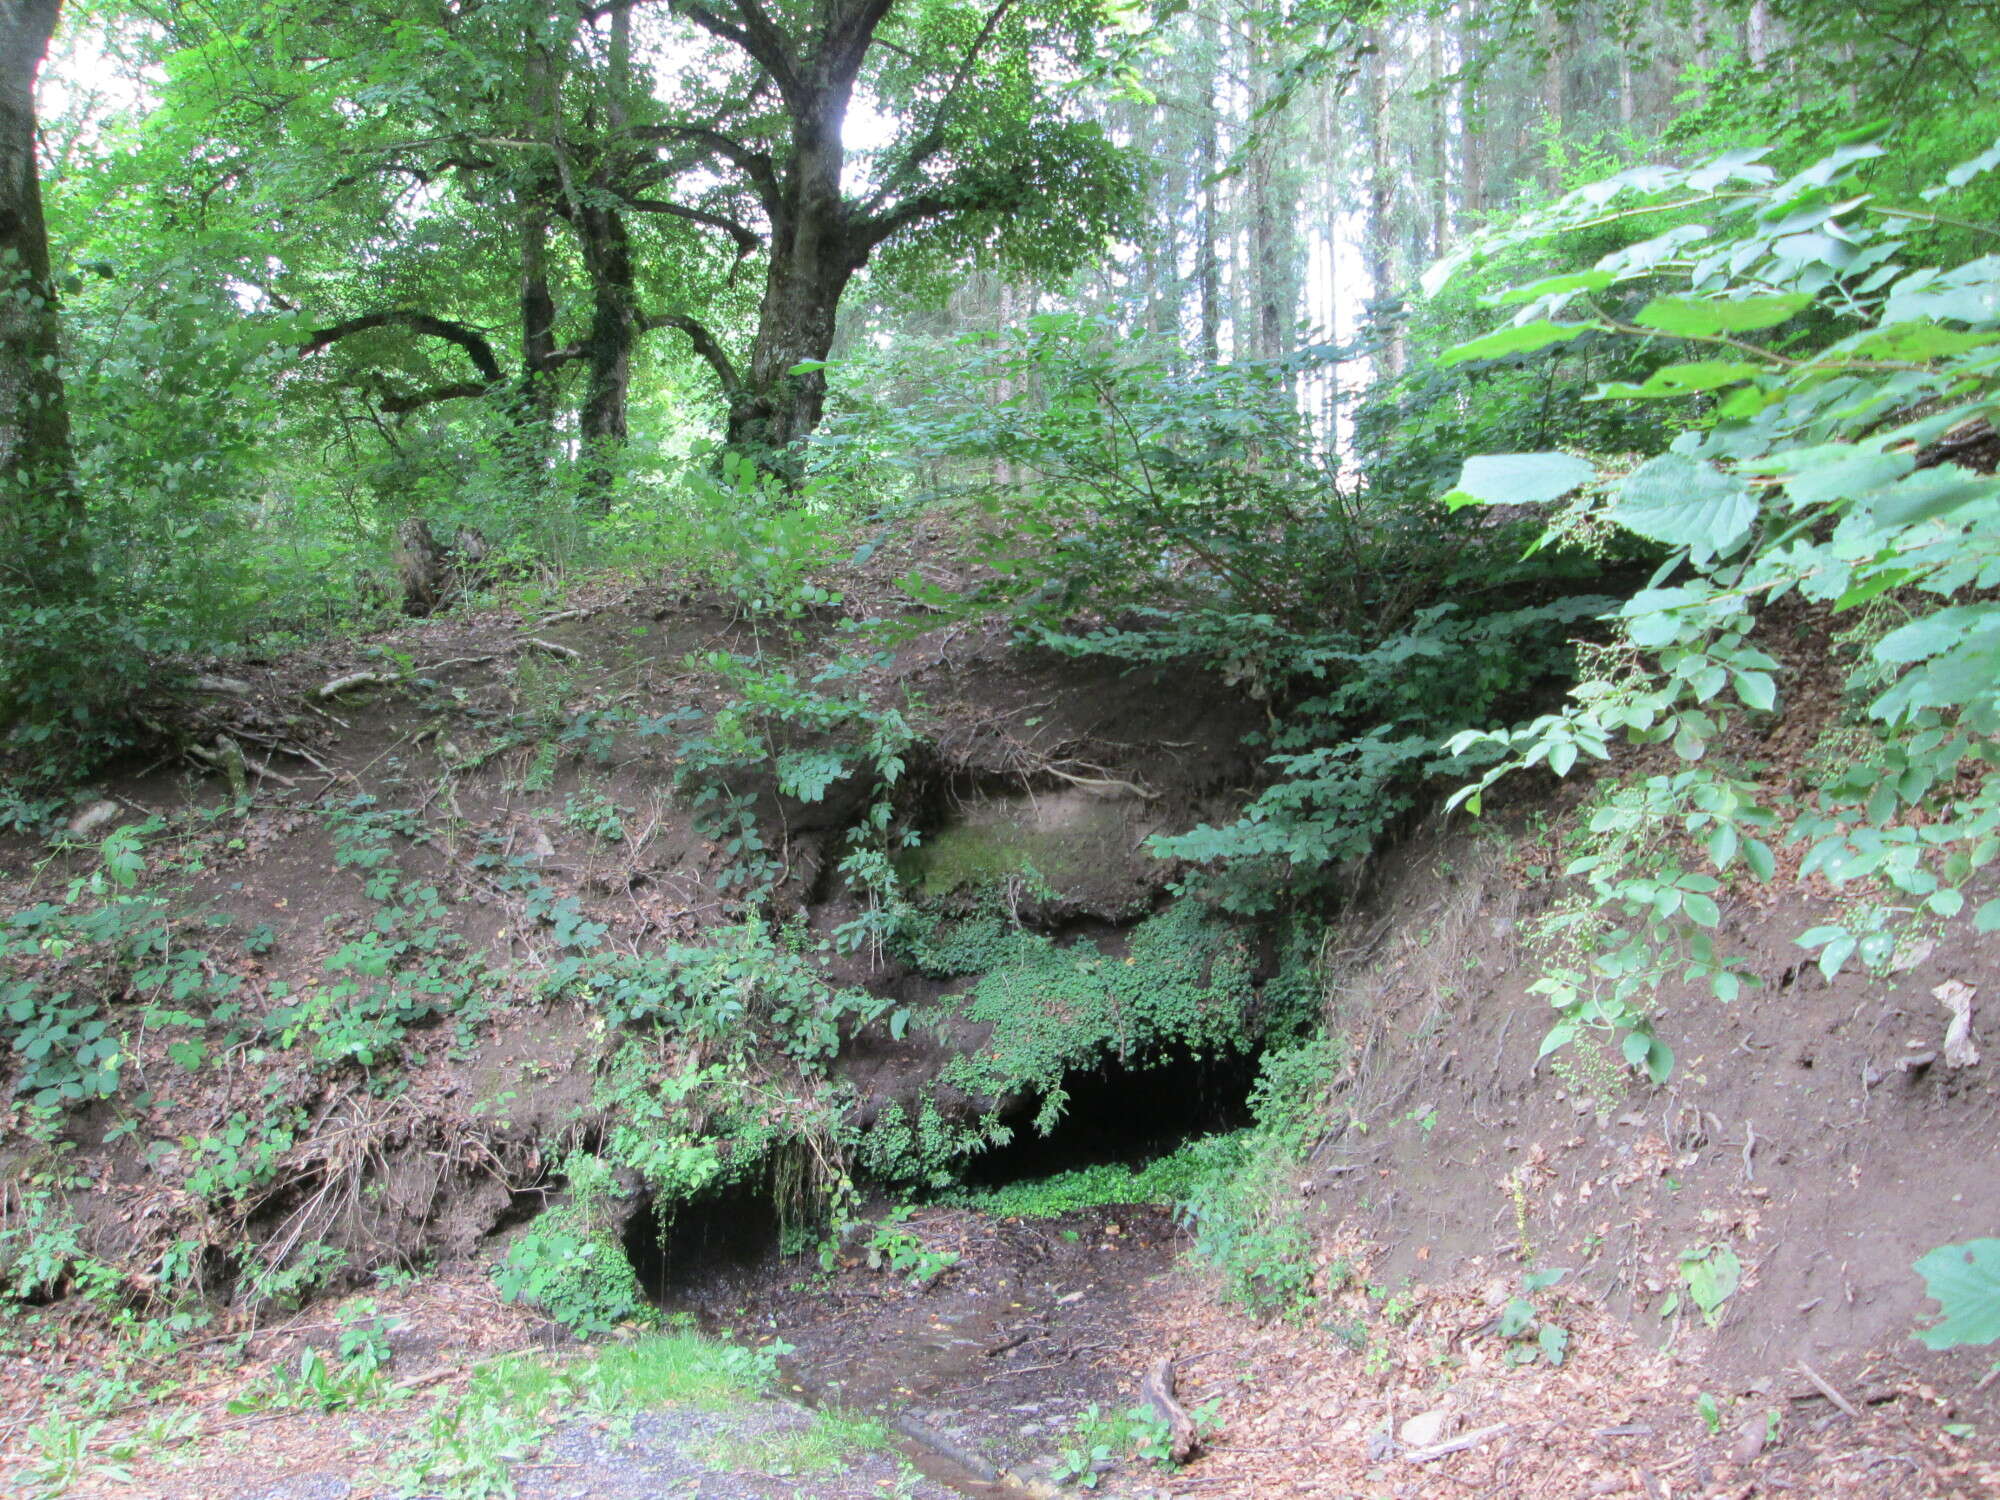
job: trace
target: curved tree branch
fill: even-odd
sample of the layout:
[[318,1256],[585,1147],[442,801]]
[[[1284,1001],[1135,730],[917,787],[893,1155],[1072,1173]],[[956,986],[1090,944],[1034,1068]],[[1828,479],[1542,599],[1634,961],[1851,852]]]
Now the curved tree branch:
[[[783,34],[755,0],[732,0],[741,25],[728,21],[698,0],[669,0],[672,9],[712,35],[730,43],[766,69],[788,100],[802,97],[803,91],[799,69]],[[874,0],[885,5],[888,0]]]
[[764,247],[763,237],[736,220],[723,215],[665,200],[632,196],[621,192],[617,194],[625,205],[633,210],[674,216],[718,230],[730,236],[737,246],[739,260]]
[[643,326],[647,329],[674,328],[687,334],[697,354],[713,368],[721,382],[725,393],[733,397],[740,388],[741,382],[733,363],[710,331],[696,319],[682,314],[667,314],[646,319]]
[[414,310],[398,309],[362,315],[318,330],[311,334],[301,350],[301,358],[320,352],[339,340],[357,333],[381,327],[400,326],[447,341],[462,348],[489,386],[505,377],[490,344],[484,335],[469,326]]
[[854,223],[850,231],[850,244],[854,255],[864,258],[877,246],[901,230],[914,224],[952,214],[1004,206],[996,193],[992,203],[980,202],[976,195],[961,194],[948,198],[938,194],[921,194],[906,200],[886,213]]
[[782,207],[782,190],[773,158],[767,153],[756,150],[709,126],[689,124],[664,124],[636,127],[630,133],[634,138],[658,141],[687,140],[704,148],[704,155],[720,155],[739,168],[749,180],[766,212],[775,216]]
[[447,400],[482,397],[491,390],[490,383],[467,381],[452,383],[414,394],[386,396],[379,401],[380,410],[389,414],[402,414]]
[[1016,0],[999,0],[987,16],[981,29],[941,96],[924,135],[915,142],[911,150],[895,167],[880,189],[870,199],[866,210],[872,213],[886,203],[895,190],[912,178],[921,167],[942,149],[946,141],[945,128],[959,94],[969,78],[979,57]]

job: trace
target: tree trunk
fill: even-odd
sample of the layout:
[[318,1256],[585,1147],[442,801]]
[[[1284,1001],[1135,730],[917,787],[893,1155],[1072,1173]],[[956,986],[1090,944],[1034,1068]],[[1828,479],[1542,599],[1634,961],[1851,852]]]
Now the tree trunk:
[[597,204],[584,205],[577,224],[593,291],[592,323],[584,344],[588,373],[579,431],[586,457],[584,476],[587,489],[599,499],[607,499],[613,479],[612,459],[628,437],[628,407],[632,357],[639,331],[634,272],[629,236],[621,213]]
[[88,567],[65,395],[59,367],[59,327],[40,192],[34,104],[35,80],[57,17],[59,0],[0,0],[0,590],[43,599],[68,597],[88,587]]
[[825,373],[818,368],[793,373],[799,363],[824,361],[832,349],[839,300],[868,251],[849,242],[848,211],[839,186],[843,159],[840,134],[848,98],[847,86],[827,86],[796,123],[796,146],[778,213],[773,216],[770,261],[752,356],[740,388],[733,394],[728,423],[729,446],[754,453],[761,463],[782,474],[795,474],[796,458],[785,456],[812,433],[822,416],[826,391]]
[[[1458,91],[1458,105],[1462,142],[1461,209],[1475,219],[1485,208],[1486,145],[1485,136],[1487,122],[1474,79],[1475,70],[1468,69],[1461,78]],[[1476,56],[1482,41],[1476,32],[1477,16],[1467,7],[1459,7],[1454,13],[1458,23],[1458,54],[1461,59]]]
[[[1567,48],[1568,38],[1561,15],[1552,8],[1543,13],[1541,24],[1544,50],[1543,65],[1543,107],[1549,120],[1558,131],[1566,124],[1568,110],[1567,90],[1568,68]],[[1555,161],[1552,157],[1543,163],[1542,174],[1545,186],[1551,191],[1560,191],[1562,187]]]
[[1761,69],[1767,65],[1771,46],[1771,18],[1768,0],[1753,0],[1746,16],[1746,41],[1749,58],[1754,68]]
[[1430,216],[1429,258],[1436,259],[1445,255],[1450,236],[1452,163],[1451,159],[1450,94],[1443,83],[1447,74],[1443,19],[1434,15],[1427,24],[1428,60],[1432,97],[1430,102],[1431,152],[1433,176]]
[[[1283,122],[1277,117],[1264,117],[1261,122],[1262,137],[1256,141],[1250,167],[1250,263],[1246,280],[1253,298],[1254,318],[1245,341],[1255,358],[1272,361],[1282,354],[1287,321],[1283,301],[1279,240],[1280,230],[1274,178]],[[1257,121],[1269,102],[1266,91],[1275,64],[1274,50],[1254,15],[1244,25],[1244,72],[1249,84],[1249,119]]]
[[[615,151],[598,160],[582,195],[570,191],[568,208],[592,290],[592,321],[582,346],[588,375],[578,426],[584,459],[583,484],[586,495],[607,504],[615,478],[615,459],[626,443],[633,353],[643,331],[629,231],[623,214],[614,204],[611,188],[631,162]],[[624,128],[626,99],[631,88],[630,4],[615,4],[609,12],[611,27],[607,63],[607,110],[614,128]],[[558,143],[559,161],[566,149]]]
[[[1370,144],[1370,162],[1365,251],[1372,301],[1384,305],[1395,291],[1391,256],[1393,231],[1391,221],[1393,198],[1391,155],[1392,129],[1386,34],[1379,30],[1372,33],[1373,47],[1366,72],[1368,83],[1367,122]],[[1381,354],[1378,373],[1391,377],[1401,374],[1405,357],[1400,322]]]
[[510,441],[519,449],[516,458],[525,478],[539,478],[548,456],[553,436],[557,383],[554,369],[556,309],[548,278],[546,260],[549,217],[545,205],[528,193],[519,194],[521,283],[518,302],[521,322],[521,372],[512,403]]
[[728,423],[729,446],[756,452],[782,470],[788,468],[778,457],[812,434],[823,412],[827,384],[822,370],[792,371],[802,362],[824,361],[832,347],[838,303],[853,269],[794,253],[774,254],[747,381],[732,403]]
[[1212,59],[1199,123],[1198,170],[1201,180],[1197,230],[1195,277],[1198,285],[1200,358],[1209,367],[1219,363],[1220,310],[1220,261],[1217,244],[1219,184],[1216,180],[1220,152],[1218,115],[1219,107],[1214,76],[1221,59]]

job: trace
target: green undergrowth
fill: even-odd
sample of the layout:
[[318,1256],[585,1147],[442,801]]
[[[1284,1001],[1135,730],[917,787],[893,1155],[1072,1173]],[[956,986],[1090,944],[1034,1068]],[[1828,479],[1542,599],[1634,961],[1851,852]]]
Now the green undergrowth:
[[1334,1038],[1320,1035],[1266,1054],[1251,1095],[1252,1127],[1227,1139],[1229,1148],[1196,1177],[1182,1197],[1181,1216],[1193,1231],[1197,1255],[1221,1273],[1227,1298],[1260,1317],[1304,1318],[1327,1287],[1315,1263],[1313,1240],[1297,1185],[1299,1172],[1334,1128],[1334,1098],[1343,1049]]
[[513,1466],[533,1461],[557,1423],[580,1412],[614,1431],[629,1434],[632,1416],[650,1408],[683,1405],[724,1412],[769,1393],[777,1374],[776,1354],[707,1339],[682,1329],[606,1345],[587,1355],[560,1361],[538,1354],[512,1354],[477,1368],[464,1391],[439,1397],[422,1420],[415,1439],[396,1460],[396,1480],[404,1489],[450,1500],[486,1500],[514,1494]]
[[1231,1133],[1191,1139],[1171,1153],[1140,1166],[1111,1163],[1080,1168],[1039,1179],[1012,1182],[993,1188],[955,1190],[938,1195],[936,1202],[1001,1217],[1048,1219],[1083,1210],[1131,1205],[1176,1205],[1188,1199],[1212,1176],[1232,1171],[1240,1161],[1249,1133]]
[[614,1205],[617,1196],[613,1170],[600,1158],[577,1153],[562,1167],[568,1193],[566,1201],[541,1213],[513,1243],[493,1279],[503,1301],[525,1300],[579,1335],[602,1334],[627,1321],[651,1321],[652,1311],[618,1236]]
[[1177,1052],[1202,1056],[1245,1052],[1256,1040],[1254,957],[1244,933],[1192,902],[1181,902],[1132,929],[1122,957],[1085,938],[1063,946],[1039,934],[999,928],[997,918],[966,925],[923,951],[925,957],[963,962],[981,948],[992,961],[974,969],[981,975],[960,1007],[964,1018],[993,1028],[979,1052],[953,1059],[944,1069],[944,1080],[981,1096],[999,1098],[1027,1088],[1042,1100],[1034,1126],[1045,1134],[1056,1126],[1068,1102],[1063,1080],[1070,1073],[1111,1058],[1127,1066],[1143,1066]]

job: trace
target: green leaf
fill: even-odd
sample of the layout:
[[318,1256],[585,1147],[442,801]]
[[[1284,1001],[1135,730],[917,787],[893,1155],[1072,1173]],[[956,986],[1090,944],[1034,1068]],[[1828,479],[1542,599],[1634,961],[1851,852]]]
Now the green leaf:
[[1877,643],[1872,654],[1878,662],[1894,665],[1907,664],[1925,660],[1959,645],[1971,636],[1982,635],[2000,628],[2000,613],[1985,605],[1947,607],[1892,631]]
[[1698,561],[1730,550],[1747,534],[1757,515],[1757,502],[1741,481],[1686,453],[1671,452],[1655,456],[1623,481],[1611,518],[1630,531],[1663,543],[1688,547]]
[[800,750],[783,752],[776,760],[777,783],[780,792],[808,803],[821,801],[830,784],[849,775],[850,769],[842,755],[828,751]]
[[1657,1037],[1652,1037],[1649,1042],[1644,1066],[1650,1081],[1657,1086],[1665,1083],[1672,1073],[1675,1057],[1671,1048]]
[[1763,840],[1752,839],[1745,842],[1743,852],[1746,863],[1759,881],[1769,881],[1775,873],[1775,855]]
[[1891,324],[1922,319],[1943,319],[1988,325],[2000,320],[2000,256],[1986,256],[1945,271],[1929,267],[1912,273],[1894,284],[1884,310],[1883,322]]
[[1514,1297],[1506,1304],[1500,1317],[1498,1332],[1504,1338],[1514,1338],[1526,1330],[1534,1320],[1534,1309],[1531,1303],[1522,1297]]
[[1738,697],[1748,708],[1769,713],[1775,706],[1776,697],[1774,681],[1770,674],[1760,671],[1740,671],[1731,673]]
[[1553,1324],[1546,1324],[1538,1331],[1538,1344],[1544,1357],[1551,1366],[1561,1366],[1565,1359],[1569,1338],[1567,1330]]
[[1945,516],[1978,500],[2000,497],[2000,480],[1971,472],[1954,465],[1941,465],[1905,476],[1872,499],[1868,508],[1871,521],[1885,528],[1908,526]]
[[1528,323],[1509,326],[1453,347],[1439,356],[1439,363],[1447,367],[1477,360],[1485,360],[1530,353],[1572,340],[1601,326],[1593,323],[1570,324],[1538,319]]
[[1919,575],[1917,570],[1905,568],[1888,568],[1875,573],[1865,581],[1854,585],[1841,595],[1834,605],[1834,612],[1838,613],[1855,607],[1908,582]]
[[1996,142],[1993,146],[1948,171],[1942,185],[1926,189],[1919,195],[1926,201],[1934,201],[1951,189],[1963,186],[1974,178],[2000,165],[2000,142]]
[[1466,459],[1456,488],[1444,498],[1453,511],[1467,504],[1535,504],[1551,502],[1594,478],[1596,470],[1589,462],[1561,452],[1487,455]]
[[1606,289],[1615,282],[1614,274],[1606,271],[1589,270],[1558,275],[1504,291],[1490,300],[1493,306],[1512,306],[1550,296],[1561,296],[1580,291],[1594,291]]
[[1974,928],[1983,935],[2000,929],[2000,898],[1984,903],[1974,917]]
[[1789,320],[1810,305],[1812,299],[1804,294],[1779,294],[1727,300],[1671,295],[1654,299],[1635,318],[1639,325],[1681,337],[1715,337],[1767,329]]
[[1687,916],[1699,926],[1710,928],[1719,926],[1720,916],[1718,905],[1711,897],[1697,893],[1685,893],[1682,905]]
[[1928,320],[1917,320],[1879,328],[1860,338],[1837,347],[1843,357],[1860,360],[1888,360],[1921,363],[1964,354],[1992,344],[1997,336],[1991,333],[1971,333],[1947,328]]
[[1940,1305],[1942,1315],[1938,1324],[1915,1335],[1929,1348],[1939,1350],[1965,1345],[1985,1345],[2000,1342],[2000,1239],[1986,1238],[1936,1248],[1914,1263],[1914,1269],[1926,1280],[1926,1294]]
[[1752,363],[1732,361],[1699,361],[1666,366],[1654,371],[1643,383],[1609,382],[1594,393],[1593,399],[1645,399],[1677,397],[1715,390],[1740,383],[1762,372],[1768,367]]
[[1783,459],[1796,459],[1785,485],[1786,496],[1795,506],[1854,500],[1894,482],[1910,472],[1915,462],[1911,454],[1874,452],[1848,445],[1832,444],[1779,456]]
[[1687,1252],[1681,1258],[1681,1274],[1691,1297],[1712,1327],[1717,1320],[1721,1306],[1740,1286],[1742,1270],[1740,1260],[1728,1245],[1715,1244],[1702,1251]]

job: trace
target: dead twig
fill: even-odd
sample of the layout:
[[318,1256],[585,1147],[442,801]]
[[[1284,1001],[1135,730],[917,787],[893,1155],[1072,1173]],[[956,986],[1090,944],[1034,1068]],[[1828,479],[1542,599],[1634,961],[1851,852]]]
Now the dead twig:
[[1431,1462],[1444,1457],[1479,1446],[1513,1426],[1510,1422],[1500,1422],[1465,1434],[1459,1437],[1422,1448],[1409,1451],[1401,1455],[1403,1461],[1414,1464]]
[[1859,1420],[1861,1413],[1850,1401],[1802,1359],[1794,1366],[1829,1401],[1852,1419]]

